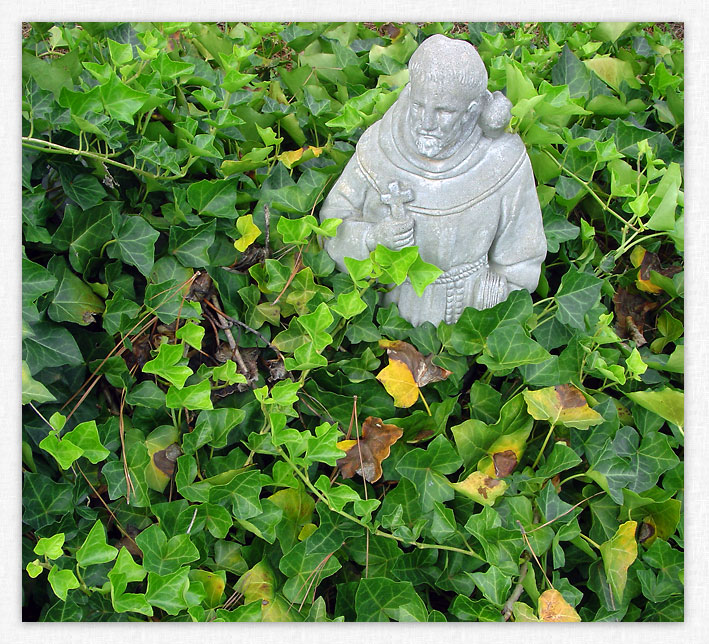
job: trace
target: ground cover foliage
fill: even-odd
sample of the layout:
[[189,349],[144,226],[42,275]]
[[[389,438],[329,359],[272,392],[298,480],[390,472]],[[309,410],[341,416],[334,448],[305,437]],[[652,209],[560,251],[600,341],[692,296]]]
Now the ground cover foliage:
[[[387,621],[675,621],[683,619],[683,42],[662,26],[624,23],[536,24],[116,23],[32,24],[23,36],[23,257],[23,603],[25,619],[51,621]],[[407,81],[406,63],[422,39],[441,32],[475,43],[490,73],[489,90],[503,90],[514,104],[512,129],[522,135],[534,167],[549,249],[537,292],[519,292],[489,311],[466,310],[457,324],[413,328],[377,297],[386,284],[410,279],[420,290],[439,274],[413,251],[379,249],[341,274],[320,246],[340,222],[317,220],[318,209],[366,127],[381,117]]]

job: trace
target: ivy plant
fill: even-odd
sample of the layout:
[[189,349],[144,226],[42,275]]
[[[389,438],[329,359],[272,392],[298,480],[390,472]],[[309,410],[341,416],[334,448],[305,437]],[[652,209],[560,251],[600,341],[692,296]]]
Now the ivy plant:
[[[671,25],[624,23],[97,23],[25,24],[22,46],[23,611],[27,621],[676,621],[683,620],[683,40]],[[379,247],[341,272],[323,249],[323,240],[336,234],[340,220],[319,221],[319,207],[351,156],[362,132],[386,113],[408,80],[407,62],[421,41],[438,32],[475,44],[489,71],[489,90],[502,90],[513,103],[511,129],[523,138],[534,169],[549,251],[535,293],[517,292],[489,311],[465,310],[457,323],[413,327],[379,297],[387,284],[409,280],[419,293],[440,274],[411,248],[395,251]]]

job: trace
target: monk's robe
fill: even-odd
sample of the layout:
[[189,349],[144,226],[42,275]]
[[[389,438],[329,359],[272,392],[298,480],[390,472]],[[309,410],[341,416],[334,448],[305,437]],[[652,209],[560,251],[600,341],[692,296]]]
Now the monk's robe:
[[365,259],[376,245],[369,234],[373,226],[390,215],[392,184],[413,194],[413,199],[402,205],[414,221],[414,242],[422,259],[445,271],[419,298],[408,280],[387,293],[386,302],[396,302],[401,315],[416,326],[427,320],[436,325],[441,321],[456,322],[465,307],[485,308],[504,300],[513,289],[534,290],[538,283],[541,265],[546,255],[546,242],[532,168],[523,143],[518,135],[505,133],[493,139],[485,136],[478,126],[447,159],[430,159],[418,154],[408,122],[408,86],[381,120],[366,130],[357,144],[356,150],[320,211],[320,218],[339,218],[343,220],[335,237],[326,240],[326,249],[341,270],[346,271],[343,258]]

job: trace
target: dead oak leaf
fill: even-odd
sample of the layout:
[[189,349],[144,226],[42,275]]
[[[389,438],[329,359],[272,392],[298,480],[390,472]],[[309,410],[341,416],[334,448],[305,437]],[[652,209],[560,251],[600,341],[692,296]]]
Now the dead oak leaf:
[[362,436],[355,444],[348,449],[345,456],[336,461],[337,465],[341,472],[343,478],[352,478],[356,472],[368,482],[373,483],[380,479],[382,475],[381,463],[390,455],[390,448],[403,434],[403,430],[395,425],[384,424],[380,418],[368,417],[364,422],[362,428]]

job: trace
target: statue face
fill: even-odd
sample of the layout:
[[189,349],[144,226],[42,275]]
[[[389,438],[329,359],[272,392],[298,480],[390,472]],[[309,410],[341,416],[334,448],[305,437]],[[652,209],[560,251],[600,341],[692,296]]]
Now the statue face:
[[466,137],[474,126],[480,111],[480,101],[474,100],[453,88],[437,83],[423,82],[412,79],[410,92],[409,125],[417,150],[421,155],[431,158],[444,158],[454,152],[457,147]]

